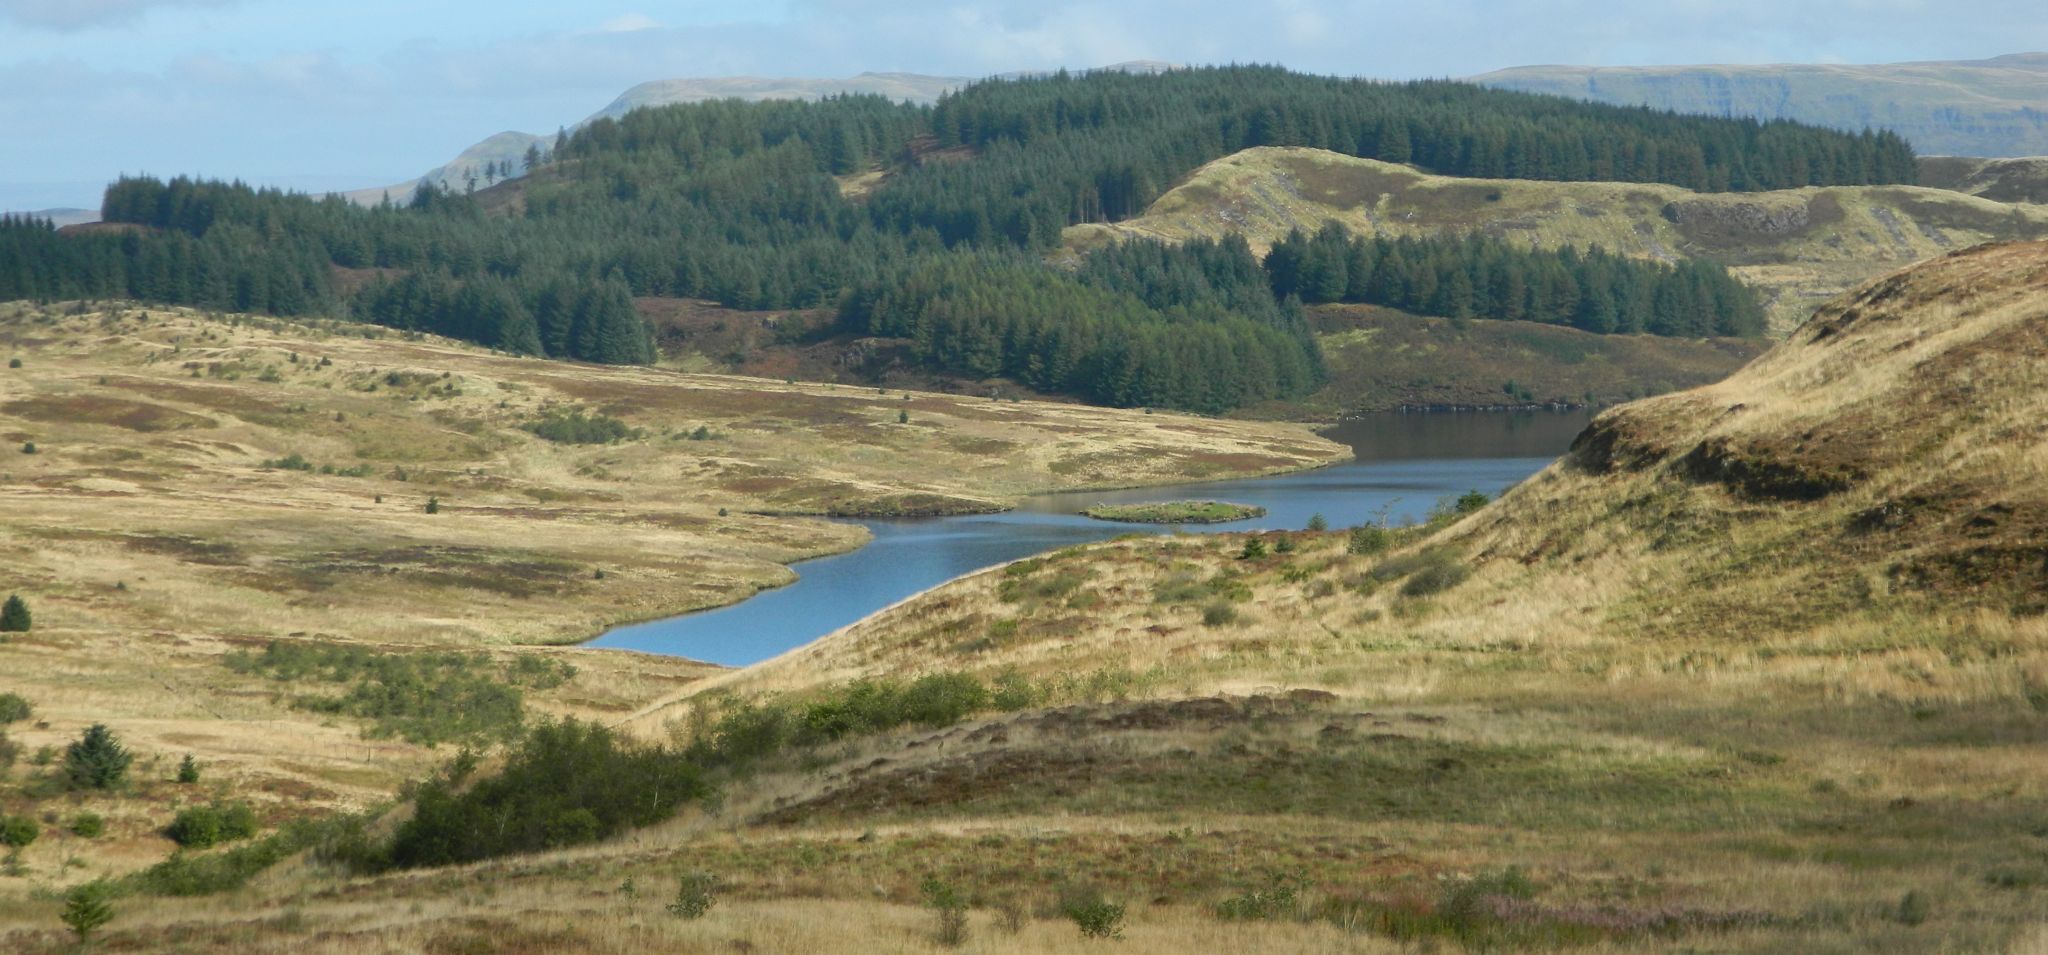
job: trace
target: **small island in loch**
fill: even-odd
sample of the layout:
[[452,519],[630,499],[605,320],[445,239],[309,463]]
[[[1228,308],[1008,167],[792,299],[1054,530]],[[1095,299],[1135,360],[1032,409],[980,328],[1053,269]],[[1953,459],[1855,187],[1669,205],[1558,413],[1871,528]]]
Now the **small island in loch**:
[[1128,523],[1161,524],[1211,524],[1245,520],[1264,516],[1267,512],[1263,507],[1215,501],[1177,501],[1153,503],[1113,505],[1099,504],[1081,511],[1082,515],[1098,520]]

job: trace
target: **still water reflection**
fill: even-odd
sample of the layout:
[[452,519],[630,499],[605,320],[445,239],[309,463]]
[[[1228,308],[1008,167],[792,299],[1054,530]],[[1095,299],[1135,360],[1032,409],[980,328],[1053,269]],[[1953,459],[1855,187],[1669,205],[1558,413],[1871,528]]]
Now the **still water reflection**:
[[1106,523],[1081,517],[1076,512],[1097,502],[1142,503],[1199,497],[1266,507],[1263,519],[1179,529],[1191,533],[1252,529],[1299,529],[1318,513],[1336,528],[1387,516],[1394,522],[1421,517],[1439,498],[1475,489],[1492,495],[1536,472],[1565,450],[1590,419],[1586,413],[1526,412],[1522,413],[1386,414],[1354,419],[1323,433],[1354,448],[1355,461],[1319,470],[1266,478],[1114,491],[1049,494],[1027,499],[1014,511],[994,515],[863,521],[875,539],[858,551],[797,563],[798,582],[726,607],[614,629],[588,645],[677,655],[728,665],[747,665],[797,647],[902,599],[963,574],[1047,550],[1138,531],[1173,532],[1171,528]]

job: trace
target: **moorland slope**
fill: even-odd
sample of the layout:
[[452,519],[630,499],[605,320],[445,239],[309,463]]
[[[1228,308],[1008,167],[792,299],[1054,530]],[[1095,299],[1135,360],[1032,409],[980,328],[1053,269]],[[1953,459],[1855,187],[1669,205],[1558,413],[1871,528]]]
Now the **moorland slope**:
[[1567,182],[1442,177],[1403,166],[1317,150],[1260,146],[1207,164],[1153,203],[1143,215],[1120,222],[1069,227],[1064,236],[1068,249],[1085,250],[1117,237],[1173,239],[1241,233],[1260,251],[1298,227],[1309,232],[1334,219],[1356,235],[1430,235],[1481,232],[1542,248],[1600,246],[1611,252],[1663,260],[1705,256],[1721,262],[1762,297],[1779,334],[1804,320],[1817,305],[1876,274],[1984,241],[2048,236],[2048,206],[1994,201],[1945,189],[1906,186],[1816,187],[1771,192],[1703,194],[1660,184]]
[[[173,849],[163,830],[175,807],[209,798],[250,800],[266,826],[384,800],[459,744],[488,744],[527,715],[617,717],[716,669],[677,658],[540,647],[588,639],[609,625],[734,601],[794,578],[786,563],[863,544],[862,528],[820,517],[989,511],[1035,489],[1178,481],[1322,465],[1346,452],[1303,428],[1054,405],[521,359],[442,339],[340,322],[300,322],[120,305],[0,305],[0,420],[0,548],[7,592],[23,595],[34,613],[30,632],[0,635],[0,692],[25,698],[34,718],[0,726],[0,815],[37,818],[49,833],[19,856],[21,879],[0,879],[1,909],[42,884],[161,862]],[[59,751],[93,721],[109,723],[139,758],[126,793],[67,792],[38,750]],[[90,810],[107,820],[103,837],[75,838],[54,822]],[[185,753],[206,768],[198,788],[168,781]]]

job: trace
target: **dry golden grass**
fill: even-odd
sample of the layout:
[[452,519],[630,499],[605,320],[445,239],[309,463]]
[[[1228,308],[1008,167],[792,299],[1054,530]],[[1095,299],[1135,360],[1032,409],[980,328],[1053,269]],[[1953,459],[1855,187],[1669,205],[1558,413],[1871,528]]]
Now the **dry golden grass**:
[[[1023,673],[1047,696],[1043,707],[795,752],[726,783],[716,804],[605,844],[446,870],[350,879],[303,864],[272,873],[241,894],[189,904],[132,899],[116,927],[123,948],[324,951],[926,950],[936,920],[917,906],[919,880],[936,873],[970,896],[971,951],[1093,950],[1050,909],[1061,885],[1095,882],[1131,906],[1123,950],[1390,951],[1533,948],[1582,952],[2011,952],[2042,950],[2048,804],[2048,605],[2048,244],[1977,249],[1881,280],[1827,307],[1775,351],[1726,383],[1624,407],[1601,417],[1571,455],[1472,516],[1404,534],[1387,553],[1349,554],[1345,531],[1265,535],[1267,556],[1242,558],[1243,536],[1132,538],[1062,552],[950,583],[774,661],[674,686],[623,724],[658,738],[733,700],[785,698],[858,677],[954,670]],[[1461,936],[1440,926],[1406,942],[1384,912],[1457,913],[1456,886],[1515,867],[1532,895],[1497,918],[1525,934]],[[1283,873],[1305,880],[1297,920],[1226,925],[1213,906]],[[709,919],[682,924],[659,911],[682,871],[714,872],[727,886]],[[0,919],[0,938],[26,951],[56,949],[51,899],[26,899]],[[1021,912],[1018,934],[999,926],[1003,908]]]
[[[786,562],[860,546],[863,530],[812,514],[990,509],[1033,491],[1242,475],[1320,465],[1345,452],[1301,427],[1099,409],[517,359],[449,341],[342,323],[302,323],[159,308],[49,308],[0,304],[0,355],[23,363],[0,374],[0,557],[9,569],[3,590],[26,596],[37,618],[35,632],[0,642],[0,691],[21,693],[35,706],[35,722],[7,728],[24,755],[69,742],[90,722],[108,722],[144,759],[129,799],[24,801],[17,786],[42,771],[19,765],[0,785],[0,810],[69,816],[84,808],[108,813],[112,836],[90,842],[61,835],[54,821],[21,859],[35,877],[71,881],[100,870],[125,871],[163,858],[171,844],[158,833],[176,805],[217,792],[252,799],[267,820],[391,799],[399,784],[447,755],[397,741],[362,739],[358,723],[292,707],[300,688],[227,672],[221,655],[281,638],[344,642],[390,651],[454,648],[571,657],[579,674],[567,685],[527,695],[538,712],[611,720],[717,669],[675,658],[537,648],[586,639],[610,625],[729,602],[792,579]],[[645,434],[615,445],[554,445],[520,429],[553,408],[616,415]],[[207,766],[206,785],[193,793],[166,782],[186,752]],[[0,899],[17,900],[30,882],[0,878]],[[313,471],[267,466],[297,454]]]
[[[1004,567],[959,580],[778,659],[689,686],[628,724],[654,734],[710,700],[795,694],[850,679],[949,669],[1024,672],[1067,700],[1120,695],[1162,699],[1314,688],[1337,694],[1332,715],[1372,714],[1388,747],[1425,746],[1470,771],[1414,809],[1356,809],[1425,871],[1530,865],[1551,897],[1582,900],[1596,873],[1661,872],[1660,901],[1775,914],[1775,928],[1714,940],[1708,949],[2026,951],[2040,946],[2041,815],[2048,810],[2048,604],[2048,243],[1977,248],[1882,279],[1831,304],[1771,353],[1725,382],[1604,414],[1572,454],[1478,513],[1378,556],[1347,554],[1345,533],[1294,534],[1292,552],[1243,561],[1240,537],[1124,540],[1066,552],[1033,565],[1024,579],[1075,578],[1054,600],[1004,592]],[[942,746],[854,751],[825,771],[759,783],[737,814],[797,826],[941,819],[1028,831],[1054,817],[1225,826],[1217,810],[1248,798],[1304,837],[1342,830],[1343,801],[1319,802],[1321,762],[1285,756],[1334,746],[1318,717],[1265,738],[1215,726],[1046,738],[1020,727],[992,747],[949,733]],[[1429,551],[1470,574],[1433,593],[1386,569]],[[1892,914],[1908,891],[1934,900],[1927,926],[1913,928]],[[1287,799],[1246,795],[1243,758]],[[1370,778],[1393,794],[1425,783],[1394,770]],[[1188,757],[1227,786],[1173,768]],[[1219,740],[1250,744],[1249,757],[1229,757]],[[1392,759],[1367,745],[1353,759]],[[855,771],[886,756],[880,776]]]

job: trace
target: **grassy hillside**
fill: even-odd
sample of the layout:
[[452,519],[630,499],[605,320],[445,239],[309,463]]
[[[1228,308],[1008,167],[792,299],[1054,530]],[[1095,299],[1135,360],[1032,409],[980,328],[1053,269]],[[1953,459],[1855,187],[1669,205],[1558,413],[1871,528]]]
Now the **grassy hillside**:
[[1963,192],[2000,202],[2048,204],[2048,158],[1978,159],[1963,157],[1938,156],[1920,158],[1921,185]]
[[1690,340],[1644,335],[1601,335],[1540,323],[1428,318],[1370,306],[1338,305],[1310,309],[1329,373],[1329,384],[1301,402],[1255,406],[1244,412],[1251,416],[1328,419],[1365,412],[1412,408],[1484,408],[1554,405],[1601,407],[1720,380],[1763,351],[1767,343],[1749,339]]
[[[1305,879],[1307,924],[1348,926],[1361,948],[1429,936],[1519,950],[1601,943],[1626,951],[2027,951],[2040,944],[2042,732],[2048,731],[2048,568],[2040,537],[2048,525],[2048,243],[1972,249],[1875,282],[1831,304],[1787,341],[1727,381],[1603,414],[1568,457],[1477,513],[1394,535],[1389,551],[1342,531],[1264,536],[1264,556],[1245,557],[1247,537],[1134,539],[1070,551],[969,577],[772,662],[703,682],[634,721],[651,732],[736,697],[806,695],[850,679],[960,668],[1032,681],[1069,706],[824,752],[822,769],[762,777],[726,800],[719,829],[751,819],[763,852],[834,859],[830,872],[908,902],[908,869],[935,868],[979,890],[992,927],[1007,894],[1042,900],[1059,875],[1100,866],[1143,910],[1149,948],[1216,938],[1200,912],[1278,877]],[[707,819],[666,836],[734,876],[750,900],[811,891],[853,899],[775,864],[717,855]],[[1462,915],[1456,887],[1511,866],[1529,885],[1482,889],[1479,915]],[[751,907],[742,933],[792,931],[795,913]],[[631,871],[651,856],[622,844],[591,857],[605,871]],[[887,864],[850,835],[865,828],[904,862]],[[1309,945],[1292,925],[1251,945]],[[538,863],[493,867],[546,881]],[[873,908],[875,931],[900,909]]]
[[2006,55],[1986,60],[1865,65],[1797,64],[1641,67],[1528,66],[1499,71],[1472,78],[1483,85],[1611,103],[1706,114],[1792,120],[1850,130],[1887,127],[1904,135],[1921,153],[1986,157],[2043,155],[2048,148],[2048,53]]
[[1255,148],[1208,164],[1153,204],[1142,217],[1114,224],[1076,226],[1065,231],[1069,249],[1086,249],[1120,235],[1170,239],[1241,232],[1260,250],[1295,227],[1312,230],[1332,218],[1363,235],[1432,234],[1478,230],[1543,247],[1599,245],[1613,252],[1662,259],[1704,255],[1724,262],[1762,295],[1780,332],[1803,320],[1816,305],[1871,276],[1929,256],[1990,240],[2048,236],[2048,207],[2001,203],[1925,187],[1826,187],[1751,194],[1702,194],[1658,184],[1574,183],[1467,179],[1433,176],[1400,166],[1307,149]]
[[[512,358],[461,344],[345,323],[304,323],[153,308],[0,305],[0,380],[0,557],[7,569],[0,594],[20,593],[34,611],[34,630],[0,637],[0,691],[28,699],[33,719],[0,727],[0,815],[31,814],[47,832],[20,859],[26,879],[0,878],[0,910],[10,910],[36,886],[161,861],[172,848],[161,832],[176,805],[215,797],[252,800],[266,827],[323,810],[369,806],[450,753],[455,734],[436,753],[425,738],[479,718],[512,687],[531,715],[618,716],[714,670],[682,659],[534,647],[587,639],[608,625],[733,601],[793,579],[786,562],[860,546],[864,530],[816,516],[991,510],[1036,489],[1165,482],[1321,465],[1346,453],[1302,428],[1083,408]],[[108,722],[139,757],[127,795],[65,794],[33,754],[63,747],[93,721]],[[313,668],[225,664],[236,651],[259,655],[273,640],[314,653],[335,647],[380,655]],[[93,841],[62,832],[75,812],[105,814],[110,835]],[[206,768],[198,788],[168,782],[187,752]]]
[[[234,895],[196,901],[127,897],[109,943],[265,952],[787,950],[859,946],[935,952],[945,923],[929,899],[959,899],[969,945],[991,952],[1100,950],[1062,913],[1091,886],[1122,906],[1123,951],[1494,951],[2031,952],[2048,940],[2040,922],[2048,644],[2042,536],[2048,529],[2048,243],[1973,249],[1885,278],[1831,304],[1784,343],[1728,381],[1603,414],[1567,457],[1490,505],[1448,511],[1422,529],[1127,539],[1046,555],[955,582],[777,660],[694,683],[624,722],[648,735],[753,740],[768,711],[741,704],[844,697],[846,679],[969,671],[1003,677],[973,717],[796,749],[728,777],[715,805],[608,843],[451,869],[350,878],[309,857]],[[54,899],[32,898],[0,912],[15,951],[58,951]],[[689,871],[715,876],[715,906],[695,920],[664,911]]]

